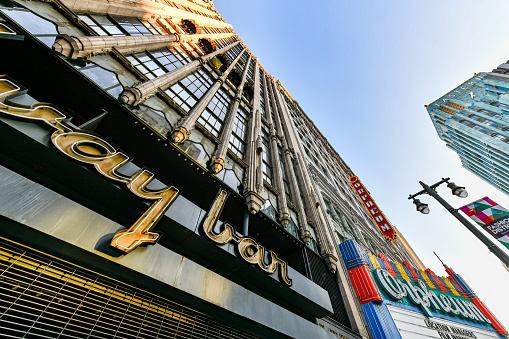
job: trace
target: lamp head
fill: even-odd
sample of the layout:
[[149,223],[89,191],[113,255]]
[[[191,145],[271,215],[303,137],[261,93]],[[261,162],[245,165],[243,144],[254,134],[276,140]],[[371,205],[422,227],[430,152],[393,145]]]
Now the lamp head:
[[425,214],[429,214],[429,208],[427,204],[422,202],[418,199],[415,199],[414,197],[413,202],[416,206],[416,210],[421,213]]
[[461,198],[465,198],[468,196],[468,192],[465,189],[465,187],[457,186],[455,183],[451,182],[449,183],[448,183],[447,187],[451,189],[452,194],[457,196]]

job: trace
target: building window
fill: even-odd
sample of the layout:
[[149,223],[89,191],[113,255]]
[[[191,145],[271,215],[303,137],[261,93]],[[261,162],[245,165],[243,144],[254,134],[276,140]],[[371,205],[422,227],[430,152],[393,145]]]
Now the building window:
[[153,32],[146,27],[141,21],[136,18],[129,17],[94,15],[78,15],[78,17],[99,35],[110,35],[114,36],[119,35],[153,35]]
[[328,200],[324,199],[324,204],[325,202],[326,208],[328,213],[334,221],[338,221],[335,216],[333,210],[333,209],[330,202]]
[[230,143],[229,147],[238,157],[242,159],[244,155],[245,149],[245,136],[247,128],[247,113],[241,108],[239,108],[237,114],[230,139]]
[[284,162],[282,149],[278,146],[278,152],[283,180],[283,182],[286,198],[288,202],[291,202],[290,188],[287,176],[286,169]]
[[263,85],[264,74],[263,70],[260,69],[259,71],[260,91],[260,108],[261,116],[266,119],[267,119],[266,112],[265,103],[264,84]]
[[153,32],[148,29],[141,21],[136,18],[128,17],[115,16],[111,16],[116,23],[129,35],[133,36],[138,35],[153,35]]
[[268,130],[266,126],[263,126],[262,133],[262,157],[263,175],[263,179],[272,186],[272,164],[270,152],[269,139],[269,134]]
[[[0,11],[5,14],[33,35],[47,46],[51,47],[55,41],[56,38],[59,33],[55,24],[48,20],[44,19],[29,11],[9,1],[8,4],[0,3]],[[5,6],[9,6],[9,8],[3,7]]]
[[80,60],[67,60],[76,68],[100,87],[114,97],[117,98],[123,89],[122,85],[119,82],[115,73],[107,70],[91,62],[84,62]]
[[190,110],[203,95],[212,84],[210,77],[201,69],[183,79],[165,91],[172,99],[178,105],[187,112]]
[[210,102],[207,107],[198,119],[197,122],[201,124],[212,134],[217,137],[219,136],[231,100],[229,96],[223,89],[219,89],[216,94]]
[[316,240],[317,239],[315,231],[313,227],[309,225],[308,226],[309,230],[312,236],[312,237],[309,244],[309,248],[310,248],[315,252],[319,254],[319,249],[318,244]]
[[160,76],[181,66],[189,62],[189,58],[181,53],[176,49],[170,49],[165,48],[157,50],[134,54],[126,57],[131,63],[135,67],[146,76],[150,79]]
[[147,20],[142,20],[142,22],[145,26],[147,29],[151,31],[153,35],[167,35],[169,34],[165,27],[158,22],[157,21],[153,22],[145,21]]
[[344,238],[339,232],[335,231],[335,234],[337,238],[339,243],[340,243],[344,242]]
[[237,45],[226,52],[225,53],[224,55],[226,55],[232,63],[234,61],[239,54],[243,49],[244,48],[240,45],[242,44],[239,44]]
[[264,193],[263,191],[265,201],[260,210],[270,217],[275,221],[278,222],[279,219],[278,210],[277,198],[275,194],[274,194],[270,191],[264,188]]
[[296,212],[291,208],[289,208],[288,211],[290,219],[290,221],[286,229],[289,233],[293,234],[295,237],[300,238],[299,236],[299,232],[300,226],[297,212]]

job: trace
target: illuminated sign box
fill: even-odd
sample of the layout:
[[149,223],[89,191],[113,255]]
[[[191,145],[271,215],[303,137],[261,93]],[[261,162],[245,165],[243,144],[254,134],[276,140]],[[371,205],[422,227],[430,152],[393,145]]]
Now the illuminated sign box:
[[393,264],[387,257],[377,265],[371,261],[374,255],[363,253],[354,240],[347,240],[339,245],[343,259],[346,264],[348,272],[374,339],[384,339],[443,338],[456,339],[479,338],[483,339],[492,338],[500,338],[499,334],[507,334],[507,332],[459,275],[446,266],[446,270],[452,277],[441,279],[429,269],[416,273],[408,262],[403,262],[407,272],[400,263],[397,271],[385,269],[385,265],[392,268]]

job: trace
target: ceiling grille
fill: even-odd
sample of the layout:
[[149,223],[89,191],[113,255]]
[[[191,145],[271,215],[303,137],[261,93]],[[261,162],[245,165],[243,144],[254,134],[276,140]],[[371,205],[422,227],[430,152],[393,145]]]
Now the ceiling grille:
[[138,291],[66,265],[41,255],[34,253],[0,242],[0,334],[2,338],[139,338],[162,339],[235,338],[250,339],[255,337],[214,320],[208,316],[174,303],[148,295]]

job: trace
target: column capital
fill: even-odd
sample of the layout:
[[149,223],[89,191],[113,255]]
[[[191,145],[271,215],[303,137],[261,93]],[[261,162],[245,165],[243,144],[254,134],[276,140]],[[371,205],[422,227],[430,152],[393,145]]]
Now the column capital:
[[304,228],[305,227],[301,227],[301,238],[307,246],[310,242],[312,238],[312,236],[309,230]]
[[259,194],[253,191],[249,191],[244,193],[244,197],[246,198],[246,202],[249,212],[254,215],[254,214],[258,213],[261,207],[264,203],[265,201],[263,197]]
[[290,217],[288,213],[286,212],[280,212],[280,215],[279,220],[282,225],[286,228],[288,225],[290,221]]
[[143,94],[142,93],[137,87],[133,86],[134,87],[126,87],[123,91],[118,98],[120,102],[124,104],[133,105],[136,103],[141,103],[142,98]]
[[171,133],[171,141],[175,143],[181,143],[189,139],[190,133],[185,127],[181,126],[177,126]]
[[331,254],[325,253],[321,255],[323,256],[322,257],[325,261],[329,269],[333,274],[336,272],[337,268],[337,264],[338,258]]
[[212,171],[216,174],[223,170],[225,167],[224,158],[220,157],[213,156],[210,162],[210,167]]

